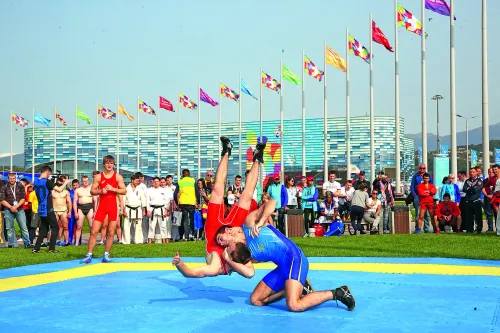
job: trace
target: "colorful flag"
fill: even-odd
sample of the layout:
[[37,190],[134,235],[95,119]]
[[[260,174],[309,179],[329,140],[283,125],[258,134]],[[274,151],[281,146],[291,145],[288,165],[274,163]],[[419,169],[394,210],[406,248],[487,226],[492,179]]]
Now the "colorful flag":
[[[398,3],[397,8],[398,13],[397,14],[397,24],[406,28],[406,30],[413,32],[418,35],[422,35],[422,25],[420,21],[410,12],[408,11]],[[426,39],[428,35],[426,32]]]
[[67,122],[61,117],[59,113],[56,112],[56,119],[59,119],[61,123],[63,126],[67,126]]
[[241,85],[241,89],[245,94],[249,95],[255,99],[258,100],[258,99],[252,92],[248,87],[248,86],[244,80],[242,78],[240,84]]
[[179,94],[179,104],[180,102],[183,106],[192,110],[194,110],[197,108],[197,104],[196,104],[192,101],[186,96],[182,94]]
[[91,122],[89,118],[82,110],[78,108],[76,112],[77,112],[77,118],[78,118],[87,122],[87,124],[90,124]]
[[200,93],[200,100],[204,102],[209,104],[214,107],[218,105],[219,105],[219,103],[215,101],[205,92],[200,87],[199,95]]
[[370,56],[371,56],[368,50],[355,39],[350,35],[348,37],[348,44],[350,52],[366,61],[368,64],[370,61]]
[[21,116],[15,115],[17,114],[12,114],[12,122],[13,122],[22,127],[24,127],[28,126],[28,120]]
[[34,122],[47,126],[49,126],[51,121],[51,120],[45,117],[40,114],[35,112],[34,115]]
[[156,115],[156,113],[153,108],[143,101],[141,100],[139,100],[139,109],[141,109],[146,113],[152,115]]
[[298,76],[294,73],[284,64],[282,66],[282,72],[283,78],[292,83],[296,85],[301,85],[302,83],[302,82]]
[[278,92],[279,93],[281,88],[281,84],[279,83],[269,75],[263,72],[261,74],[261,81],[262,85],[270,89]]
[[109,109],[105,108],[100,105],[98,105],[98,114],[102,116],[103,118],[113,120],[116,118],[116,113],[113,112]]
[[324,71],[319,70],[311,60],[306,56],[304,56],[304,70],[308,72],[309,75],[319,80],[320,81],[322,80],[324,73]]
[[238,101],[240,96],[234,91],[225,85],[221,83],[220,86],[220,94],[225,96],[226,97],[235,101]]
[[372,19],[372,35],[373,41],[383,45],[388,51],[393,52],[392,47],[389,42],[388,40],[379,27],[378,28],[376,24]]
[[[446,1],[444,0],[425,0],[425,8],[439,14],[446,16],[450,16],[450,8]],[[454,17],[454,20],[456,20],[456,17]]]
[[325,50],[326,54],[326,63],[341,70],[341,71],[346,72],[347,68],[346,62],[340,54],[339,54],[328,46],[327,45]]
[[165,98],[161,96],[159,96],[159,107],[163,109],[165,109],[172,112],[175,112],[173,106],[171,102]]
[[122,103],[118,103],[118,112],[123,115],[125,115],[128,119],[129,121],[133,121],[134,119],[134,117],[129,114],[124,108],[121,104]]

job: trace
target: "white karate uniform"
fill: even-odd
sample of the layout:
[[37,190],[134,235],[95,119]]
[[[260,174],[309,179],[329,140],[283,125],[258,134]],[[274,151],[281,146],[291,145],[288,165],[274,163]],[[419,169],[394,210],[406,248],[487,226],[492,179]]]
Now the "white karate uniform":
[[[143,239],[146,240],[147,240],[149,232],[149,219],[147,215],[144,215],[142,219],[142,225]],[[147,204],[148,198],[147,194],[148,190],[148,188],[145,184],[141,182],[138,187],[142,190],[146,198],[146,206]]]
[[122,242],[124,244],[130,244],[131,240],[131,231],[133,228],[134,234],[133,240],[135,244],[142,244],[144,240],[142,228],[143,208],[146,208],[147,201],[146,200],[146,196],[143,190],[139,186],[134,189],[130,183],[126,188],[125,203],[125,210],[127,215],[124,219],[124,224]]
[[159,233],[162,239],[170,238],[170,232],[171,226],[167,230],[167,221],[169,217],[163,215],[169,209],[170,201],[168,193],[166,189],[160,187],[156,188],[148,188],[147,197],[147,212],[152,214],[149,220],[149,229],[148,238],[153,239],[156,233],[156,226],[159,225]]

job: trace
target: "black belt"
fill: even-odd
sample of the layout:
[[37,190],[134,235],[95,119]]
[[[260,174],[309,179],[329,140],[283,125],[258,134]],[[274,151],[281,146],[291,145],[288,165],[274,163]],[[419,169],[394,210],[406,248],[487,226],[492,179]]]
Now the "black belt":
[[132,210],[134,210],[136,215],[135,219],[138,219],[138,209],[141,207],[133,207],[126,205],[125,205],[128,209],[129,207],[129,218],[133,218],[131,217],[132,215]]
[[156,209],[160,209],[161,214],[160,212],[160,214],[162,219],[162,223],[164,221],[164,217],[163,212],[164,205],[150,205],[153,209],[152,208],[151,218],[153,218],[155,214]]

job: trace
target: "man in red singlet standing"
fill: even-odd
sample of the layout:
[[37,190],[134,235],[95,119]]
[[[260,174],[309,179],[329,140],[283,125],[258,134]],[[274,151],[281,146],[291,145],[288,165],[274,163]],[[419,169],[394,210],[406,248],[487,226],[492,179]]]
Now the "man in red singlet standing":
[[114,165],[115,161],[113,156],[108,155],[103,158],[104,172],[96,175],[90,190],[91,195],[99,195],[99,205],[97,209],[92,227],[90,238],[88,244],[88,253],[80,262],[87,264],[92,261],[92,252],[96,242],[96,237],[106,217],[108,218],[108,222],[106,242],[104,255],[102,259],[103,263],[111,262],[109,252],[112,246],[115,232],[118,214],[117,195],[122,195],[126,194],[126,189],[123,178],[121,175],[114,171]]
[[224,275],[233,270],[232,261],[226,261],[224,252],[225,248],[216,243],[215,235],[221,226],[226,226],[231,227],[236,226],[241,227],[245,222],[247,216],[255,220],[265,219],[271,215],[274,210],[274,206],[265,204],[255,211],[251,211],[252,201],[253,196],[258,180],[259,165],[264,163],[263,156],[266,143],[258,143],[253,153],[253,164],[247,177],[246,186],[240,196],[238,203],[232,206],[227,216],[224,216],[225,209],[224,204],[224,189],[226,181],[228,165],[228,160],[231,153],[232,145],[229,139],[225,137],[221,137],[222,148],[221,159],[216,172],[214,187],[209,200],[207,218],[205,223],[206,245],[206,266],[190,267],[183,263],[178,252],[173,259],[172,264],[186,277],[195,277],[200,278],[210,276]]

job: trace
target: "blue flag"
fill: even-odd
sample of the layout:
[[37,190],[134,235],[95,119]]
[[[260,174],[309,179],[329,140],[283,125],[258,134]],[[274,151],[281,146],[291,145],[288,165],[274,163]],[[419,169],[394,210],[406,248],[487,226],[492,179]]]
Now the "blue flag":
[[241,83],[241,88],[244,93],[251,96],[255,99],[258,100],[258,98],[251,92],[246,83],[242,78]]
[[34,122],[47,126],[49,126],[51,121],[51,120],[37,113],[35,113],[34,116]]

